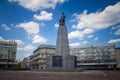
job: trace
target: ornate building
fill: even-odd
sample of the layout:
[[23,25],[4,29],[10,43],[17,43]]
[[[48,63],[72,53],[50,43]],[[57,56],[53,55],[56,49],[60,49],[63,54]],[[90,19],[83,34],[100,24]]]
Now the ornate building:
[[14,41],[7,41],[9,42],[4,41],[0,41],[0,69],[10,69],[15,67],[16,61],[16,55],[17,47],[17,43]]
[[45,69],[46,67],[46,57],[52,55],[56,54],[55,53],[55,46],[49,45],[40,45],[33,53],[33,58],[32,65],[32,69]]

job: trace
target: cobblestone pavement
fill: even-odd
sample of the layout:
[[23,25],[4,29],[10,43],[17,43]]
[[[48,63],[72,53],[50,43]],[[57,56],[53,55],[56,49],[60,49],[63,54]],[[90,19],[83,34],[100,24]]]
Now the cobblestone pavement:
[[120,80],[120,71],[105,71],[95,70],[93,71],[91,70],[89,71],[73,72],[47,72],[31,71],[0,71],[0,80]]

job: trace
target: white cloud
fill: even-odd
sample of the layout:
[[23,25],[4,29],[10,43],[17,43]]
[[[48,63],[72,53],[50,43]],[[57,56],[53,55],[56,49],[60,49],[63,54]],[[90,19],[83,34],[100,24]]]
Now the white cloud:
[[83,36],[84,36],[82,32],[78,30],[74,30],[76,31],[73,31],[68,34],[68,38],[70,39],[75,38],[80,38],[78,39],[83,38]]
[[83,41],[82,44],[87,44],[89,42],[87,41]]
[[83,14],[74,14],[74,17],[75,15],[77,22],[78,20],[78,23],[75,28],[77,29],[88,28],[96,30],[103,29],[111,26],[116,24],[120,22],[120,14],[119,16],[120,12],[120,2],[116,3],[115,5],[111,5],[107,7],[101,12],[99,12],[87,14],[87,11],[84,11]]
[[79,38],[80,39],[84,37],[84,35],[92,33],[94,31],[91,29],[85,29],[81,31],[80,30],[76,30],[72,32],[69,33],[68,36],[69,39],[75,38]]
[[82,30],[83,34],[89,34],[93,32],[93,29],[86,28],[88,29],[84,29],[83,32]]
[[116,28],[114,25],[111,29],[111,30],[115,30]]
[[23,56],[23,58],[25,58],[33,54],[31,53],[24,53]]
[[45,26],[45,24],[44,23],[40,23],[40,26]]
[[[25,43],[21,40],[16,39],[15,42],[17,42],[17,59],[20,59],[21,60],[25,57],[32,54],[35,49],[35,46],[34,46],[30,44],[25,45]],[[5,41],[12,41],[9,39],[10,40],[5,40],[4,38],[0,36],[0,40]]]
[[98,40],[98,37],[97,37],[93,39],[95,40],[94,41]]
[[28,9],[34,11],[45,9],[51,8],[54,9],[58,3],[63,3],[68,0],[7,0],[10,2],[16,2],[23,7]]
[[93,36],[94,35],[89,35],[88,38],[92,38]]
[[17,41],[17,45],[20,46],[24,45],[25,43],[21,40],[15,40],[16,43]]
[[10,24],[10,26],[14,26],[14,24]]
[[[18,46],[24,45],[25,43],[21,40],[15,40],[15,42],[16,42]],[[4,41],[8,41],[6,42],[11,41],[13,40],[5,40],[4,38],[0,37],[0,40]]]
[[111,29],[111,30],[115,30],[120,28],[120,25],[115,25],[117,26],[113,26]]
[[114,26],[111,28],[112,32],[111,30],[110,34],[114,33],[116,35],[120,35],[120,25],[115,25],[117,26]]
[[15,26],[18,27],[23,28],[28,34],[29,35],[37,34],[39,31],[39,24],[33,21],[29,21],[31,22],[27,22],[21,23]]
[[120,27],[115,33],[115,35],[120,35]]
[[29,44],[25,46],[24,49],[26,51],[33,50],[34,48],[35,47],[30,44]]
[[32,55],[34,50],[35,50],[35,46],[31,45],[32,44],[28,44],[26,45],[19,47],[21,46],[17,47],[17,59],[23,60],[24,58],[30,55]]
[[115,43],[120,42],[120,39],[112,39],[107,42],[109,43]]
[[0,36],[0,41],[3,41],[4,39],[4,38]]
[[72,25],[72,28],[76,28],[76,25]]
[[70,46],[80,46],[80,43],[78,42],[74,43],[71,43]]
[[[15,42],[16,42],[18,47],[21,46],[25,44],[22,40],[17,40],[16,38]],[[0,40],[3,41],[13,41],[9,39],[10,40],[5,40],[4,38],[0,36]]]
[[25,45],[24,47],[18,47],[19,52],[20,51],[29,52],[30,50],[34,50],[35,47],[30,44],[27,44],[29,45]]
[[38,35],[35,35],[32,40],[33,43],[46,43],[47,40],[43,37]]
[[53,14],[51,13],[49,13],[45,11],[41,11],[39,15],[35,14],[34,15],[34,19],[39,20],[52,20],[52,18]]
[[44,36],[40,36],[38,35],[39,31],[39,27],[40,25],[43,26],[44,26],[44,23],[39,24],[35,22],[32,21],[28,22],[21,23],[15,26],[18,27],[23,28],[28,34],[28,38],[31,39],[32,39],[32,43],[44,43],[48,40],[43,37]]
[[[81,39],[79,38],[83,38],[86,34],[90,34],[96,31],[97,30],[104,29],[114,25],[120,23],[120,14],[119,16],[120,12],[120,2],[119,2],[114,5],[109,6],[104,9],[103,11],[99,12],[98,12],[87,14],[87,10],[84,10],[82,14],[80,14],[74,13],[73,16],[75,16],[75,19],[72,19],[75,21],[76,19],[77,24],[75,26],[75,24],[71,27],[75,29],[76,29],[76,30],[69,33],[68,35],[69,39],[76,38]],[[118,33],[116,34],[119,34],[119,30]]]
[[0,25],[6,30],[10,30],[10,28],[5,24]]
[[60,24],[56,23],[55,22],[54,27],[58,29],[59,25]]

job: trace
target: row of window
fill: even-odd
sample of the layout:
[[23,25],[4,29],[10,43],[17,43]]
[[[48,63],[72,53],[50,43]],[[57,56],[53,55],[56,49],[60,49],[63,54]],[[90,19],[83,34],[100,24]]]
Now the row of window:
[[15,62],[15,59],[0,59],[0,62]]

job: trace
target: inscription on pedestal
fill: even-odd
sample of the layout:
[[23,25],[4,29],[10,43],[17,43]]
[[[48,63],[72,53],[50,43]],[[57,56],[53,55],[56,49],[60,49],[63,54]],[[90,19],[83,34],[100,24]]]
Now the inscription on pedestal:
[[62,56],[53,56],[53,62],[52,60],[53,64],[53,67],[62,67]]

